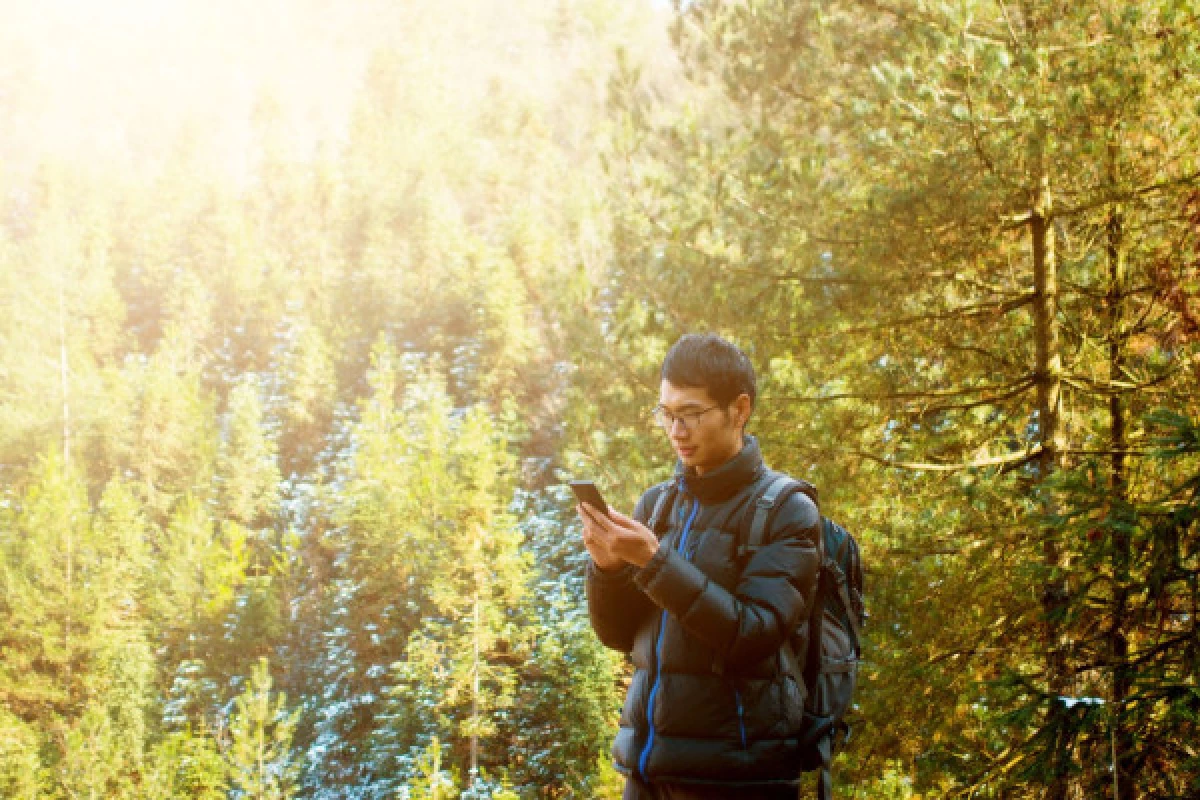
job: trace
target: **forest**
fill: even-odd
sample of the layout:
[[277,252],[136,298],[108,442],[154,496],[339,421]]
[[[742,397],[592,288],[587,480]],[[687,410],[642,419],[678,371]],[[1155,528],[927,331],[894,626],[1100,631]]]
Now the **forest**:
[[1200,4],[1194,0],[674,0],[400,0],[94,4],[0,0],[0,442],[0,798],[617,799],[624,784],[609,755],[631,666],[593,636],[584,599],[585,552],[566,480],[592,478],[623,511],[675,467],[670,446],[651,418],[666,349],[685,332],[715,331],[742,346],[757,368],[760,395],[750,425],[769,463],[819,487],[823,512],[853,532],[862,546],[869,617],[850,740],[835,766],[838,798],[1200,798]]

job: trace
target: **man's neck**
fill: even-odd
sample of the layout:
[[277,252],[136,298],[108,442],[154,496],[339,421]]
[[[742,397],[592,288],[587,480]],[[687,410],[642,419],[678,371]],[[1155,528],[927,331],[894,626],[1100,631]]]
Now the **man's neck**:
[[745,435],[739,435],[736,446],[732,453],[723,461],[719,464],[713,467],[707,467],[703,468],[699,466],[695,467],[695,472],[698,477],[727,464],[737,456],[743,448],[745,443]]

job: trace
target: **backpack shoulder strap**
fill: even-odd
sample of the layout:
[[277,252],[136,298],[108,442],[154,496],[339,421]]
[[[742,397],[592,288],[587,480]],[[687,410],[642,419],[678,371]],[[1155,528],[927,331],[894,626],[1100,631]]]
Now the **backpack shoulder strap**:
[[739,543],[736,554],[739,560],[748,552],[753,553],[763,546],[765,542],[768,522],[772,513],[793,493],[802,492],[817,504],[817,495],[815,487],[805,481],[799,480],[787,475],[768,470],[759,481],[766,484],[766,489],[759,494],[751,506],[752,515],[747,534]]
[[678,491],[676,481],[672,480],[665,483],[662,489],[658,494],[650,517],[646,526],[657,535],[661,534],[660,526],[668,519]]
[[767,522],[770,515],[780,497],[791,483],[795,483],[789,476],[780,474],[774,476],[763,493],[754,502],[754,510],[745,546],[753,550],[760,548],[764,542]]
[[[739,560],[748,552],[752,554],[763,546],[766,539],[767,525],[772,512],[777,506],[781,505],[781,501],[795,483],[789,476],[768,470],[758,481],[753,498],[749,503],[750,522],[747,527],[744,522],[739,527],[745,531],[739,540],[736,554]],[[765,486],[764,490],[758,487]]]

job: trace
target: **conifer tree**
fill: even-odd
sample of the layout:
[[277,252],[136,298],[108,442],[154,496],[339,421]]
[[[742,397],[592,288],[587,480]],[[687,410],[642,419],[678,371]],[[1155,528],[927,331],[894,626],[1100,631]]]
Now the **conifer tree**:
[[249,528],[258,528],[269,522],[278,508],[278,492],[281,479],[275,440],[264,427],[266,422],[256,380],[249,376],[230,391],[227,425],[218,456],[218,472],[221,489],[219,500],[227,518]]
[[448,744],[468,789],[506,763],[496,758],[503,752],[488,743],[513,732],[504,730],[510,717],[518,673],[514,664],[522,648],[517,612],[528,574],[528,559],[519,552],[520,534],[506,510],[511,495],[512,461],[483,409],[470,409],[448,434],[446,473],[430,482],[429,508],[435,509],[431,560],[442,567],[427,577],[421,592],[428,594],[429,611],[407,642],[405,658],[394,666],[395,682],[389,689],[389,728],[382,738],[401,740],[388,745],[404,752],[436,735]]
[[286,800],[294,795],[299,769],[292,751],[292,739],[297,713],[287,711],[285,696],[271,693],[272,683],[267,661],[263,659],[256,664],[242,693],[235,699],[228,726],[229,743],[225,755],[229,770],[231,788],[234,796],[257,800]]
[[42,795],[42,767],[39,755],[39,739],[37,729],[6,709],[0,711],[0,789],[4,796],[17,800],[34,800]]

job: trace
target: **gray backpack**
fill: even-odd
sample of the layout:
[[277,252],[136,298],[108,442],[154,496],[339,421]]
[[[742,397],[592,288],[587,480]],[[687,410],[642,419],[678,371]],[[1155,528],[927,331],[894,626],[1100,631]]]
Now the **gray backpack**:
[[[818,585],[810,617],[801,623],[791,636],[789,645],[795,656],[791,663],[798,681],[806,687],[805,726],[801,743],[800,771],[817,771],[817,798],[828,800],[832,797],[832,761],[841,746],[849,741],[851,730],[844,717],[851,708],[861,654],[860,631],[866,620],[861,555],[857,542],[848,531],[822,515],[818,549],[821,559]],[[802,491],[819,507],[817,491],[811,484],[769,471],[758,483],[767,485],[754,502],[752,516],[739,557],[751,554],[763,544],[771,513],[793,492]]]
[[[809,618],[801,622],[784,645],[785,662],[799,685],[806,687],[805,716],[797,767],[800,772],[817,771],[818,800],[832,799],[832,762],[840,747],[850,740],[850,727],[844,717],[851,707],[861,655],[860,631],[866,620],[863,598],[863,575],[859,546],[851,534],[822,514],[817,545],[821,563],[817,589]],[[809,483],[766,469],[753,486],[754,496],[738,524],[728,528],[736,537],[735,555],[740,566],[763,545],[772,513],[794,492],[803,492],[819,507],[817,490]],[[655,532],[674,502],[675,486],[670,484],[659,494],[648,525]]]

